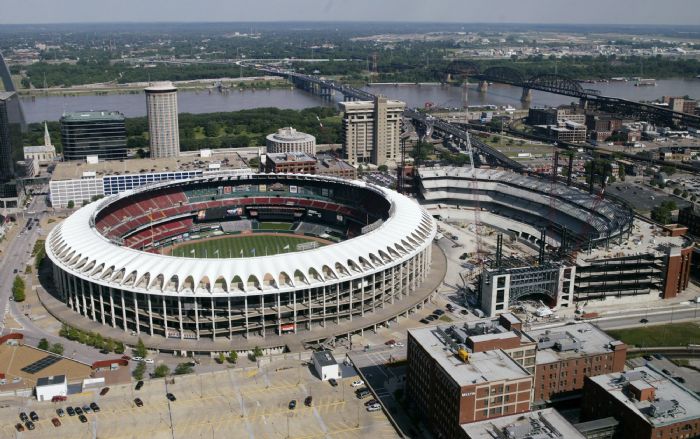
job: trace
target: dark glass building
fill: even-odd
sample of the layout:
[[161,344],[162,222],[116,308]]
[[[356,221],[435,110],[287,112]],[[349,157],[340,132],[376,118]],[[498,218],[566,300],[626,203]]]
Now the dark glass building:
[[126,158],[126,141],[125,118],[123,114],[113,111],[88,111],[90,112],[67,113],[60,119],[64,161],[83,160],[88,156],[98,156],[100,160],[117,160]]
[[0,182],[6,182],[13,179],[15,175],[14,170],[14,162],[22,158],[22,131],[24,127],[21,108],[18,96],[13,92],[0,92]]

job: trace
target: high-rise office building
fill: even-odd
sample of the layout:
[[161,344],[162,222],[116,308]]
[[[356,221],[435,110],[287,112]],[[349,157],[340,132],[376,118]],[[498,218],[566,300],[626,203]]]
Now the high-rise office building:
[[343,131],[342,136],[344,158],[354,165],[365,163],[370,163],[378,166],[393,162],[397,162],[400,157],[400,131],[402,114],[405,108],[405,102],[393,100],[388,100],[384,97],[378,97],[373,101],[340,102],[343,113]]
[[22,158],[22,133],[23,127],[21,107],[18,96],[13,92],[0,92],[0,182],[6,182],[14,178],[14,162]]
[[115,111],[88,111],[86,112],[66,113],[60,118],[61,134],[64,160],[68,161],[77,160],[85,160],[87,156],[98,156],[100,160],[117,160],[126,158],[126,139],[125,118],[123,114]]
[[149,123],[150,149],[150,154],[151,158],[156,158],[173,157],[178,156],[180,151],[177,96],[177,90],[171,82],[159,82],[150,86],[145,89],[147,102],[147,111]]

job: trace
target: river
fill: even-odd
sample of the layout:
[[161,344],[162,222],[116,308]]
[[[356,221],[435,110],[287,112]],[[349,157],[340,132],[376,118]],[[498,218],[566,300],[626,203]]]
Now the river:
[[[277,89],[236,91],[225,94],[214,91],[180,91],[178,95],[179,112],[184,113],[209,113],[265,107],[274,107],[286,109],[300,109],[328,104],[317,97],[297,89],[275,88]],[[146,116],[146,105],[144,93],[126,94],[64,96],[37,96],[33,98],[23,97],[22,103],[27,123],[58,120],[64,112],[92,110],[117,110],[129,117]],[[700,79],[670,79],[657,81],[657,86],[636,87],[632,82],[615,82],[592,84],[584,84],[584,88],[598,89],[604,95],[634,100],[653,100],[665,95],[674,96],[688,95],[694,98],[700,98]],[[454,86],[428,85],[400,85],[382,84],[363,87],[368,91],[404,101],[411,107],[422,107],[428,102],[440,107],[462,107],[462,88]],[[503,106],[508,105],[522,109],[520,88],[497,84],[490,85],[486,93],[479,93],[474,83],[468,88],[468,105],[489,104]],[[572,102],[573,98],[542,92],[534,91],[531,106],[554,106]]]

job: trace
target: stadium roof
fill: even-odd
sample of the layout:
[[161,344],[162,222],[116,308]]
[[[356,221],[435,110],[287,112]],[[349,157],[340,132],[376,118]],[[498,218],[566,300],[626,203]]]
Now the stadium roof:
[[[238,276],[246,291],[227,289],[229,293],[265,294],[269,289],[276,292],[291,291],[299,287],[294,280],[298,270],[309,285],[321,285],[326,278],[349,280],[365,276],[379,267],[404,261],[431,245],[437,227],[431,216],[414,201],[394,191],[358,181],[350,181],[332,177],[289,174],[285,177],[301,180],[325,181],[365,188],[382,194],[391,204],[389,218],[379,227],[362,235],[342,242],[305,251],[247,258],[196,259],[149,253],[121,246],[109,240],[94,227],[94,215],[102,208],[121,198],[142,192],[153,191],[169,186],[223,179],[198,178],[182,182],[166,182],[128,191],[88,205],[80,209],[51,231],[47,241],[47,255],[65,271],[95,283],[108,286],[152,293],[161,292],[152,288],[159,276],[166,285],[177,275],[178,292],[165,290],[164,294],[187,293],[211,297],[212,293],[197,287],[204,278],[208,279],[211,286],[222,277],[227,286]],[[196,291],[182,286],[190,276]],[[145,275],[148,279],[148,287],[139,286]],[[260,287],[247,286],[252,277]],[[289,283],[284,285],[279,281],[285,274]],[[264,285],[271,276],[275,285]],[[314,279],[313,270],[320,279]],[[240,177],[227,177],[234,181]]]

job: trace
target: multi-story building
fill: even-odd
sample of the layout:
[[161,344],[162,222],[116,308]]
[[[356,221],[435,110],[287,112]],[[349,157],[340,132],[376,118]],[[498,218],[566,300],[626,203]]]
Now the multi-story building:
[[291,127],[285,127],[278,130],[276,133],[270,134],[266,137],[266,145],[268,153],[278,153],[303,152],[311,156],[316,156],[316,138],[312,135],[300,132]]
[[316,164],[316,174],[319,175],[331,176],[348,179],[357,179],[357,169],[344,161],[328,154],[320,154],[316,156],[317,161]]
[[19,159],[18,153],[21,153],[22,138],[23,125],[21,115],[21,109],[18,96],[13,92],[0,92],[0,182],[8,182],[14,178],[14,162]]
[[527,120],[529,125],[553,125],[555,126],[568,120],[569,121],[582,124],[586,124],[586,114],[576,107],[568,106],[562,106],[557,108],[530,108],[528,112],[528,116]]
[[682,97],[664,97],[664,101],[668,103],[670,109],[674,111],[679,112],[690,114],[695,114],[697,106],[697,101],[690,99],[686,99]]
[[544,135],[562,142],[577,143],[581,143],[586,141],[586,126],[583,124],[566,119],[566,120],[557,122],[556,124],[550,125],[536,125],[535,128]]
[[614,339],[590,323],[584,322],[578,324],[546,329],[528,331],[528,335],[536,340],[537,348],[534,389],[533,396],[536,405],[566,398],[576,394],[583,388],[585,377],[623,371],[626,359],[626,346],[623,342]]
[[700,436],[700,396],[649,364],[628,371],[612,373],[586,378],[585,382],[581,416],[583,420],[593,420],[613,416],[620,422],[620,429],[626,437],[638,439],[676,439],[695,438]]
[[222,153],[211,155],[201,155],[189,154],[178,157],[159,159],[135,159],[118,162],[111,161],[94,163],[64,162],[58,164],[52,174],[49,185],[51,205],[55,208],[66,208],[71,200],[75,206],[95,198],[112,195],[148,184],[169,180],[181,180],[212,175],[248,175],[253,172],[236,153],[231,154]]
[[397,162],[400,152],[400,133],[402,114],[405,108],[405,103],[400,101],[388,100],[384,97],[378,97],[373,101],[363,101],[341,102],[340,105],[343,111],[343,125],[342,140],[344,158],[352,165],[367,163],[379,166]]
[[467,439],[492,439],[496,438],[519,439],[531,439],[535,438],[548,439],[584,439],[584,436],[575,427],[553,408],[542,409],[524,414],[520,414],[466,424],[462,426],[463,437]]
[[585,115],[585,124],[588,130],[600,132],[613,132],[620,129],[622,125],[622,120],[612,115],[606,114],[589,113]]
[[150,154],[151,158],[158,158],[177,157],[180,152],[178,115],[177,89],[171,82],[159,82],[151,85],[145,89],[147,105],[147,112],[149,124],[150,150]]
[[[533,376],[501,349],[477,351],[467,346],[465,335],[460,328],[436,326],[409,330],[407,346],[408,367],[406,390],[408,398],[425,417],[438,438],[454,438],[463,436],[462,424],[480,421],[529,411],[533,384]],[[491,334],[490,340],[477,341],[477,345],[484,342],[488,345],[498,345],[502,340],[512,338],[507,332]],[[518,341],[512,339],[513,346]]]
[[88,111],[86,112],[66,113],[60,118],[61,135],[63,150],[63,157],[65,161],[84,160],[89,156],[98,156],[100,160],[120,160],[126,158],[126,139],[125,118],[123,114],[115,111]]
[[33,160],[39,164],[46,164],[56,160],[56,150],[52,143],[46,122],[44,125],[44,145],[26,146],[23,148],[25,160]]
[[657,150],[658,155],[658,159],[664,161],[690,161],[692,157],[692,152],[691,148],[687,147],[675,146],[669,147],[662,147]]
[[265,156],[265,164],[261,166],[263,171],[269,173],[287,173],[316,174],[316,159],[306,152],[298,152],[276,153],[267,153]]

